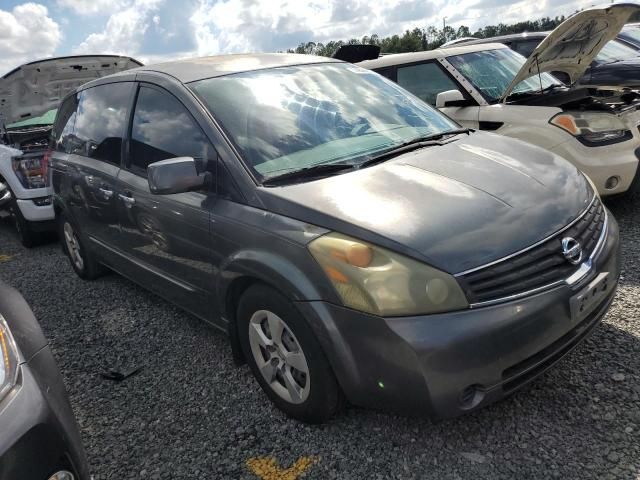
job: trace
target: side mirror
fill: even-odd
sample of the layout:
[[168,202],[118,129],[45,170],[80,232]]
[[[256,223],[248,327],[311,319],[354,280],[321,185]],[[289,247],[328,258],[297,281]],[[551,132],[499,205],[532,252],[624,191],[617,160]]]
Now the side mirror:
[[151,193],[160,195],[169,194],[181,193],[200,189],[210,184],[211,178],[210,172],[199,174],[197,172],[195,161],[192,157],[179,157],[151,163],[147,168],[147,174],[148,182]]
[[460,107],[469,106],[473,105],[473,102],[465,98],[459,90],[455,89],[456,90],[450,90],[439,93],[436,98],[436,108],[453,107]]

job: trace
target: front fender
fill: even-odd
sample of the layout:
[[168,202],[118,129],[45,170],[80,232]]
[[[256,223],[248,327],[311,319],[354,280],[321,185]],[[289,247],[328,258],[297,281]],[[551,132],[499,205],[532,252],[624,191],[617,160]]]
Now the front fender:
[[[285,243],[286,249],[280,254],[260,249],[248,249],[237,252],[230,256],[221,264],[216,287],[216,294],[222,318],[226,325],[235,362],[239,365],[243,363],[244,359],[237,332],[235,311],[239,297],[245,288],[256,282],[267,284],[279,291],[292,302],[306,302],[314,300],[324,299],[329,302],[339,302],[336,293],[321,269],[304,246]],[[325,328],[312,318],[306,318],[319,338],[325,338]]]
[[284,295],[292,301],[303,301],[322,300],[339,303],[338,297],[321,269],[304,246],[296,246],[292,245],[287,256],[260,249],[245,250],[234,253],[221,264],[217,292],[219,304],[225,306],[223,310],[223,316],[228,319],[233,317],[233,312],[226,311],[227,299],[231,288],[234,282],[242,278],[246,278],[265,283],[280,291]]

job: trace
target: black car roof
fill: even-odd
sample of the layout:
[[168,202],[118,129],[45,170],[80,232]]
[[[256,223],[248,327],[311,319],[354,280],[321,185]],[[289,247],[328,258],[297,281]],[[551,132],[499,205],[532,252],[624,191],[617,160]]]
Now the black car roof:
[[187,83],[199,80],[237,73],[270,68],[319,63],[339,62],[339,60],[319,56],[296,54],[284,54],[271,53],[267,54],[242,54],[224,55],[194,58],[168,62],[136,68],[123,73],[128,74],[134,72],[158,72],[170,75],[183,83]]

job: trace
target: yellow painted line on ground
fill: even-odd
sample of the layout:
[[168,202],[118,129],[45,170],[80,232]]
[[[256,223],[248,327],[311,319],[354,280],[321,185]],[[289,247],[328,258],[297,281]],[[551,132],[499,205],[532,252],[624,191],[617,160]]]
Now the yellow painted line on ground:
[[10,260],[14,257],[9,255],[0,254],[0,263],[5,262],[11,261]]
[[302,457],[297,460],[294,465],[286,469],[282,469],[275,458],[265,457],[247,459],[246,464],[250,471],[262,480],[296,480],[304,474],[313,464],[317,463],[319,459],[315,457]]

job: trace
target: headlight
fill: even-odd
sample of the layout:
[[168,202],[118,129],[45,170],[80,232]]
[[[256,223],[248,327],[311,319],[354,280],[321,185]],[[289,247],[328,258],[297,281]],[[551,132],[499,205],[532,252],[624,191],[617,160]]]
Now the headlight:
[[571,113],[562,113],[555,116],[550,120],[551,124],[564,130],[569,133],[588,146],[596,146],[610,142],[626,140],[630,134],[626,125],[621,119],[614,115],[608,113],[588,112],[573,112]]
[[12,167],[17,177],[23,186],[28,189],[41,188],[49,186],[48,164],[50,154],[47,152],[43,154],[16,157],[12,158]]
[[455,279],[450,275],[424,264],[393,252],[337,233],[330,233],[315,240],[309,244],[310,252],[323,268],[345,305],[354,309],[382,316],[396,316],[426,314],[464,309],[468,307],[466,297]]
[[18,362],[17,357],[18,356],[16,347],[8,327],[4,318],[0,314],[0,401],[15,384],[17,375]]

